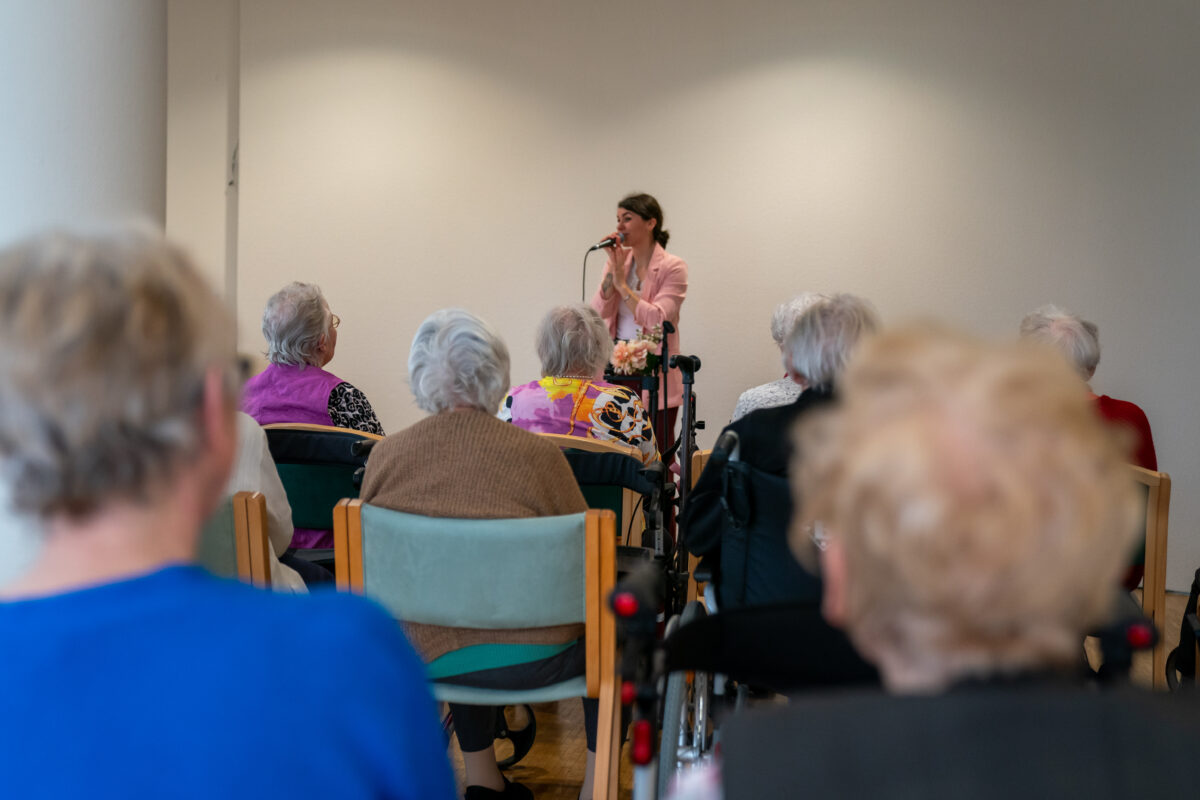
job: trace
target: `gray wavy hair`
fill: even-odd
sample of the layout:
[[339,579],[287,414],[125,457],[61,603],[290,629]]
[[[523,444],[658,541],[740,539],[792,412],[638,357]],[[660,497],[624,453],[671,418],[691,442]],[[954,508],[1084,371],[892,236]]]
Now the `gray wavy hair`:
[[783,364],[788,371],[797,373],[805,378],[810,387],[828,387],[832,385],[861,339],[877,330],[878,322],[875,312],[866,300],[851,294],[839,293],[818,300],[800,315],[785,341],[783,352]]
[[1020,325],[1020,336],[1024,338],[1042,342],[1053,346],[1063,354],[1085,380],[1089,380],[1093,375],[1100,359],[1100,347],[1097,325],[1053,304],[1047,304],[1026,315]]
[[318,286],[300,282],[292,282],[276,292],[267,302],[262,319],[262,332],[268,344],[266,356],[271,363],[290,365],[319,365],[316,353],[321,337],[327,335],[332,316],[327,302]]
[[544,376],[580,375],[591,376],[599,372],[610,360],[613,349],[613,342],[606,324],[594,309],[585,304],[573,304],[554,307],[544,317],[538,327],[535,343]]
[[803,312],[822,299],[828,299],[828,295],[815,292],[805,292],[776,307],[771,319],[770,328],[772,337],[778,347],[782,348],[788,335]]
[[45,519],[54,516],[82,517],[115,500],[144,502],[202,447],[201,407],[207,375],[218,370],[229,407],[234,407],[239,386],[231,315],[181,250],[146,230],[123,228],[90,235],[54,233],[20,242],[0,253],[0,370],[0,462],[12,486],[15,509]]
[[510,360],[507,347],[499,335],[485,321],[462,309],[451,308],[436,311],[423,321],[414,337],[408,362],[410,385],[418,406],[424,411],[435,414],[465,406],[495,414],[510,387]]

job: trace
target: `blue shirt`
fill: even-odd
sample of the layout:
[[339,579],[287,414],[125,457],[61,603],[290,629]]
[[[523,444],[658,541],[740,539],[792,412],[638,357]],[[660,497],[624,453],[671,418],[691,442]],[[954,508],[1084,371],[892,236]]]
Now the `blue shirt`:
[[324,591],[308,596],[275,594],[214,577],[196,567],[176,566],[124,581],[45,598],[0,603],[0,797],[451,798],[457,795],[433,701],[426,687],[424,669],[388,614],[361,598]]

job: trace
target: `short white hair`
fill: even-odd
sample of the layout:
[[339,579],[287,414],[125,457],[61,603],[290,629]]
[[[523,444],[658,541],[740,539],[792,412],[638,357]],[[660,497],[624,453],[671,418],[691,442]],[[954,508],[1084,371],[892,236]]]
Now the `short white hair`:
[[803,313],[818,301],[829,298],[826,294],[814,292],[805,292],[776,307],[771,319],[770,328],[772,337],[778,347],[782,348],[788,335],[794,327],[796,322]]
[[548,312],[539,325],[536,336],[536,349],[541,363],[543,376],[582,375],[593,376],[610,361],[613,349],[613,342],[606,324],[594,309],[585,304],[572,304],[555,307]]
[[877,330],[878,322],[874,310],[866,300],[851,294],[840,293],[827,297],[821,298],[800,315],[785,341],[783,353],[783,362],[786,369],[803,377],[810,387],[828,387],[832,385],[861,339]]
[[327,302],[318,286],[300,282],[294,282],[285,286],[268,299],[262,319],[262,332],[268,344],[267,359],[272,363],[298,366],[307,365],[320,366],[317,351],[322,336],[327,335],[332,315]]
[[1100,360],[1100,348],[1097,325],[1053,304],[1047,304],[1026,315],[1020,324],[1020,335],[1025,338],[1049,344],[1059,350],[1086,380],[1091,378]]
[[436,311],[423,321],[413,339],[408,362],[410,385],[418,406],[424,411],[435,414],[461,407],[472,407],[492,413],[498,409],[510,386],[510,359],[507,347],[499,335],[485,321],[462,309],[453,308]]

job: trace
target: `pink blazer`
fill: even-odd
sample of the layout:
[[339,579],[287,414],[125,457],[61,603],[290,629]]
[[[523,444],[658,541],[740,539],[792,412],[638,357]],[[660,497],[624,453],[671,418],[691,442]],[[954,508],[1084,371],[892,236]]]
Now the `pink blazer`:
[[[678,333],[680,309],[686,294],[688,278],[688,266],[682,259],[667,252],[656,243],[643,286],[638,292],[640,299],[634,313],[635,322],[646,330],[669,320],[676,326],[677,332],[668,336],[669,355],[680,354]],[[606,301],[598,288],[591,301],[592,306],[606,322],[612,335],[616,336],[618,312],[622,296],[614,291]],[[682,380],[679,370],[668,370],[666,393],[660,393],[660,407],[679,407],[682,400]],[[625,270],[629,268],[634,255],[631,250],[626,253]]]

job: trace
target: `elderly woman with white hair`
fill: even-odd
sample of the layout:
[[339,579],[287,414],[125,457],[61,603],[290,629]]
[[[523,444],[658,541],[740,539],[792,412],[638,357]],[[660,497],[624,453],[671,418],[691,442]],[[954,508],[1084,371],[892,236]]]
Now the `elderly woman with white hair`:
[[[795,401],[805,388],[785,372],[784,376],[774,381],[747,389],[739,396],[730,422],[737,421],[750,412],[763,408],[771,408],[786,405]],[[785,342],[800,315],[816,302],[827,297],[823,293],[805,292],[778,306],[772,315],[770,326],[771,335],[782,356]]]
[[[1089,386],[1101,357],[1097,324],[1050,303],[1039,308],[1024,317],[1020,326],[1021,337],[1050,344],[1061,353]],[[1157,470],[1157,458],[1150,426],[1146,415],[1140,407],[1133,403],[1092,392],[1097,411],[1104,419],[1129,431],[1131,435],[1130,461],[1147,469]]]
[[[453,797],[453,779],[420,663],[385,611],[365,599],[333,593],[287,597],[213,576],[194,564],[202,524],[220,502],[236,448],[235,410],[239,387],[231,317],[183,252],[153,235],[118,231],[87,236],[51,234],[12,246],[0,259],[0,480],[12,488],[16,511],[31,519],[42,544],[25,572],[0,588],[0,685],[5,685],[4,794],[15,797],[142,796]],[[335,703],[296,702],[338,686]],[[133,752],[154,766],[130,768]],[[318,759],[296,759],[298,743]]]
[[[799,316],[784,341],[783,362],[790,379],[806,390],[788,405],[754,411],[723,429],[739,434],[739,459],[768,475],[787,476],[792,447],[788,431],[800,419],[834,401],[837,379],[859,343],[877,329],[876,313],[867,301],[854,295],[841,293],[819,299]],[[690,552],[701,555],[717,552],[727,527],[723,498],[722,464],[713,463],[702,472],[683,512],[685,544]]]
[[[406,429],[385,438],[373,448],[366,467],[361,496],[366,503],[424,516],[462,518],[512,518],[563,515],[586,511],[586,504],[565,457],[556,445],[497,418],[495,412],[509,389],[510,358],[506,345],[488,324],[461,308],[436,311],[421,324],[413,340],[408,363],[410,385],[418,406],[431,415]],[[581,624],[508,631],[481,631],[404,623],[410,639],[426,662],[462,647],[500,642],[545,645],[572,645],[558,655],[529,664],[454,676],[453,683],[510,688],[533,688],[583,673],[586,661]],[[467,799],[532,797],[528,789],[503,777],[497,767],[493,746],[496,710],[488,707],[451,704],[466,771]],[[594,764],[596,702],[584,701],[590,767]],[[496,575],[496,592],[520,591],[520,586],[505,586],[503,575]],[[591,795],[589,781],[583,796]]]
[[370,403],[360,390],[324,369],[333,358],[336,350],[340,318],[332,311],[318,286],[294,281],[277,292],[268,300],[262,319],[262,332],[268,343],[267,358],[270,363],[267,369],[250,379],[245,386],[242,409],[262,425],[273,423],[306,423],[342,427],[382,435],[383,429]]
[[531,432],[560,434],[630,445],[638,448],[643,463],[649,463],[659,457],[649,416],[636,393],[601,380],[604,370],[612,355],[613,343],[604,321],[591,306],[577,304],[555,307],[543,318],[536,333],[536,349],[541,361],[542,379],[513,388],[505,399],[499,417]]

